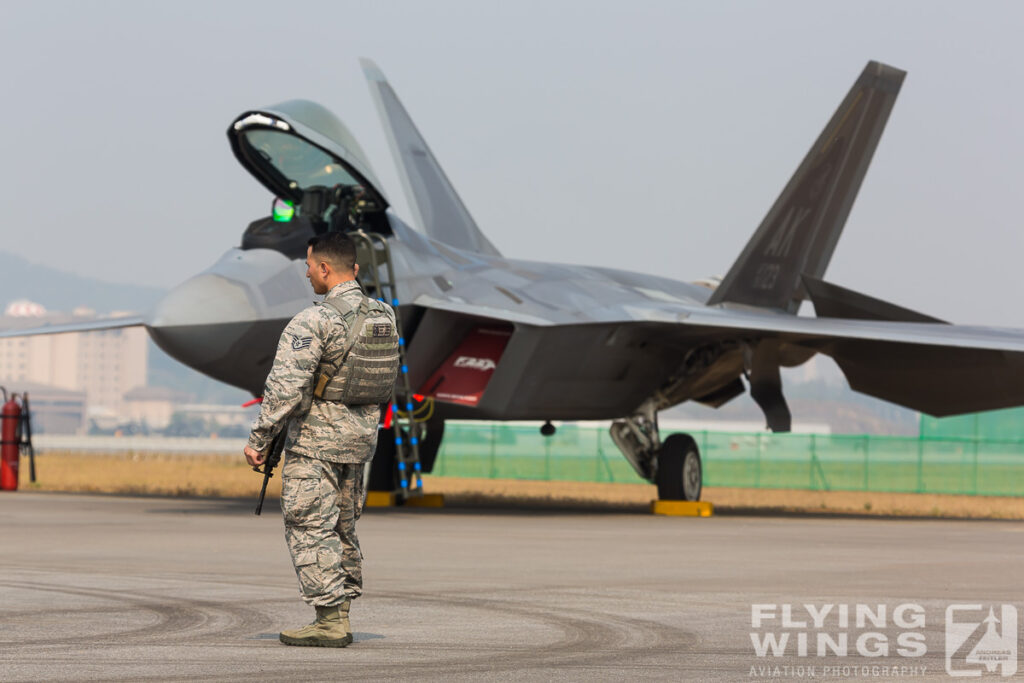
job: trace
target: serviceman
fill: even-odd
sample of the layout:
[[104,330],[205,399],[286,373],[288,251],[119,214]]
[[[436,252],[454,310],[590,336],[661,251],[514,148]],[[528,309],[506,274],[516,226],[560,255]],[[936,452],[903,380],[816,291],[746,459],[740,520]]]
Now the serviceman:
[[266,382],[260,414],[254,423],[244,455],[252,466],[264,463],[275,435],[286,428],[282,473],[282,501],[286,541],[295,567],[303,599],[317,610],[314,623],[280,633],[280,641],[289,645],[344,647],[353,642],[348,617],[351,601],[362,593],[361,554],[354,526],[364,503],[363,469],[374,453],[382,404],[390,401],[398,368],[398,339],[394,312],[388,305],[365,296],[355,278],[358,272],[354,242],[342,233],[330,232],[310,239],[307,254],[307,275],[315,293],[327,295],[324,301],[303,310],[288,323],[280,339],[273,366]]

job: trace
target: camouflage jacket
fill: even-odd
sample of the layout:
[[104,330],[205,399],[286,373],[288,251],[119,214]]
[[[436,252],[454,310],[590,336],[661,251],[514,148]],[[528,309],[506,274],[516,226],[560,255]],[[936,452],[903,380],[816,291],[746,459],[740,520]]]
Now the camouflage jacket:
[[[380,409],[377,405],[352,406],[316,399],[313,395],[317,372],[322,357],[335,357],[343,351],[349,327],[330,307],[314,305],[297,314],[286,327],[280,339],[272,369],[266,381],[260,413],[253,425],[248,444],[259,452],[266,452],[276,434],[287,426],[285,449],[301,455],[339,463],[363,463],[371,458],[375,447]],[[363,295],[355,280],[337,284],[327,296],[340,296],[357,307]]]

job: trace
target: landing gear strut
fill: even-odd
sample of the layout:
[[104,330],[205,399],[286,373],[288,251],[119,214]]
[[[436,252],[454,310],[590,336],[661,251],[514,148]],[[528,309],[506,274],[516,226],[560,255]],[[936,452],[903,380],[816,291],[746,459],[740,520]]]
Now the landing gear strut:
[[648,401],[631,417],[614,421],[610,430],[611,437],[619,449],[641,477],[657,485],[659,500],[699,501],[702,488],[702,467],[699,450],[693,438],[686,434],[673,434],[661,442],[657,419],[657,409],[653,401]]

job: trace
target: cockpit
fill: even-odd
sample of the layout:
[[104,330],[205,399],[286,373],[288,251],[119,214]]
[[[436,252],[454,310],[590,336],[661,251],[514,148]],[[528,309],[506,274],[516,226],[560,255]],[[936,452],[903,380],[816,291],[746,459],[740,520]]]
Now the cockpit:
[[241,248],[266,248],[278,250],[291,258],[303,258],[309,237],[329,231],[350,231],[359,229],[385,234],[391,233],[385,213],[388,205],[359,145],[340,121],[326,109],[313,102],[293,100],[268,109],[244,114],[233,123],[228,133],[235,156],[250,173],[274,195],[271,215],[252,222],[243,235]]

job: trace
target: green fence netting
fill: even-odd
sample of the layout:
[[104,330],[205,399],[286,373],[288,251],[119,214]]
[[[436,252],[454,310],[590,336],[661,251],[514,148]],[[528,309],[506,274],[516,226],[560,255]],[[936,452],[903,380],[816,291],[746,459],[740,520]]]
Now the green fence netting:
[[1024,438],[1024,408],[1012,408],[943,418],[935,418],[924,415],[920,416],[920,435],[926,438],[964,438],[990,440],[994,439],[1011,440]]
[[[931,436],[907,437],[857,435],[786,434],[699,431],[690,433],[700,446],[704,467],[703,482],[705,486],[871,491],[1024,496],[1024,439],[1005,439]],[[644,483],[611,441],[606,428],[584,424],[563,424],[553,437],[542,437],[535,425],[449,422],[433,473],[440,476],[599,482]],[[663,429],[663,437],[672,432]]]

